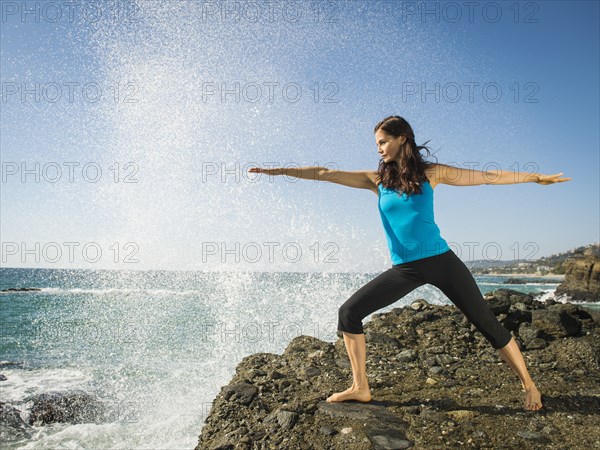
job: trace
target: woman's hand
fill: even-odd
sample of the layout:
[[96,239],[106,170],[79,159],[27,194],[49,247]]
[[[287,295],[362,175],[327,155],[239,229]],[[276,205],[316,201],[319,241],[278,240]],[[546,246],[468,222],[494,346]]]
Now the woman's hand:
[[560,172],[560,173],[549,175],[541,174],[537,174],[537,179],[535,179],[535,182],[539,184],[546,185],[554,183],[568,181],[572,179],[570,178],[563,178],[559,177],[565,172]]
[[250,168],[249,171],[251,173],[263,173],[269,175],[281,175],[281,169],[279,168],[268,169],[255,167],[257,168]]

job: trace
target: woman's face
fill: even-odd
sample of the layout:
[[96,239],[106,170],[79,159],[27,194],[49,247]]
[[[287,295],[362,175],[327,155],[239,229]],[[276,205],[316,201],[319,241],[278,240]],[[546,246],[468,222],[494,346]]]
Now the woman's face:
[[388,134],[380,128],[375,134],[375,138],[378,152],[386,163],[390,162],[396,159],[399,153],[401,147],[407,139],[403,135],[396,138]]

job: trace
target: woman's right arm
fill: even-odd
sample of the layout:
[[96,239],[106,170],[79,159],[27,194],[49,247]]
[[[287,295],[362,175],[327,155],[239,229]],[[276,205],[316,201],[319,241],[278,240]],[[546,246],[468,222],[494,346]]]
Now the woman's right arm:
[[252,168],[248,172],[263,173],[271,175],[285,175],[303,179],[327,181],[351,187],[358,188],[368,189],[376,191],[378,186],[375,183],[375,178],[377,175],[377,171],[348,171],[332,170],[324,167],[314,166],[309,167],[295,168],[276,168],[272,169]]

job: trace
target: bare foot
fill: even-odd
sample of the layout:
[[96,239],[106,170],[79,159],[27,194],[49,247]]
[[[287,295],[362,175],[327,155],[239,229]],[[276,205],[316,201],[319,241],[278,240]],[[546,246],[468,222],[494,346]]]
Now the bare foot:
[[526,394],[525,403],[525,409],[534,411],[542,408],[541,394],[538,389],[534,386],[525,389]]
[[370,389],[357,389],[352,387],[342,392],[335,393],[326,399],[327,402],[340,402],[348,400],[357,400],[363,402],[369,402],[371,399]]

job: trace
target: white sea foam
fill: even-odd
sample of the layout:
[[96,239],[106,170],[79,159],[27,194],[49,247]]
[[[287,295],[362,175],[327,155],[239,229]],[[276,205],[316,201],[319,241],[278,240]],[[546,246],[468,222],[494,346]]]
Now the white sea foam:
[[93,378],[90,371],[85,371],[76,369],[1,369],[2,373],[8,378],[2,382],[2,394],[3,400],[13,403],[23,402],[29,396],[45,392],[64,392],[80,388],[90,382]]

